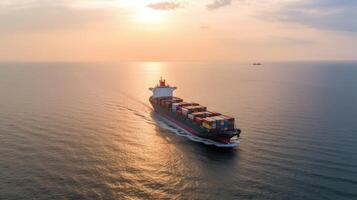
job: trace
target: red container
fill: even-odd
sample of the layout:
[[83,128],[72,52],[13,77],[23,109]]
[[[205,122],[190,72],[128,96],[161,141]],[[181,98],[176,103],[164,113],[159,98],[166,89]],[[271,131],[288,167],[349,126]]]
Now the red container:
[[197,103],[193,103],[181,102],[181,104],[180,102],[178,106],[177,104],[177,109],[181,107],[191,106],[195,105],[199,105]]
[[202,118],[198,117],[195,117],[194,119],[194,123],[195,122],[200,125],[202,124]]
[[211,112],[211,113],[208,117],[220,116],[221,114],[217,112]]
[[177,102],[182,100],[179,99],[163,99],[162,101],[161,99],[161,104],[159,104],[165,107],[168,108],[170,107],[172,103]]
[[190,114],[196,112],[202,112],[207,110],[207,109],[206,107],[197,105],[193,106],[189,105],[191,106],[183,106],[184,108],[188,110],[188,114]]
[[181,98],[175,97],[170,98],[174,101],[182,102],[183,100]]
[[230,123],[234,123],[235,119],[232,117],[224,115],[219,116],[224,119],[225,120],[226,120]]
[[190,113],[195,117],[201,118],[206,117],[207,113],[208,112],[193,112],[195,113]]

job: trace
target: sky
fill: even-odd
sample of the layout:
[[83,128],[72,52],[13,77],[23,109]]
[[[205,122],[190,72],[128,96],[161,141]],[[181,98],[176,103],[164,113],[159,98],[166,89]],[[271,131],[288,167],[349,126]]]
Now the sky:
[[326,60],[357,60],[357,0],[190,0],[30,0],[0,0],[0,61],[36,62],[61,61],[69,62],[114,61],[253,61]]

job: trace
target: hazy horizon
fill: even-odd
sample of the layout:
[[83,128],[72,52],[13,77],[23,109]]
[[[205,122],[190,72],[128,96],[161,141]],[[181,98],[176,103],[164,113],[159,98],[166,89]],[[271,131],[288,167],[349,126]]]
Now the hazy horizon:
[[242,62],[263,61],[289,61],[356,60],[357,44],[357,24],[355,24],[357,1],[317,0],[312,2],[305,0],[258,0],[254,1],[242,0],[207,0],[191,1],[177,0],[173,1],[161,0],[74,0],[2,0],[0,4],[0,62],[93,62],[168,61],[235,61]]

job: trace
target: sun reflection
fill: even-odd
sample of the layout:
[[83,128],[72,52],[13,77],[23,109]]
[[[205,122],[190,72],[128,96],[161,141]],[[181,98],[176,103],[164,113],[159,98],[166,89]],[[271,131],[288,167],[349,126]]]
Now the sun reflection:
[[141,62],[141,66],[145,69],[143,70],[150,71],[161,71],[162,69],[166,64],[167,63],[161,62],[143,62],[142,64]]
[[158,81],[160,77],[165,76],[165,71],[164,69],[167,64],[164,62],[144,62],[139,65],[142,67],[140,67],[145,73],[146,78],[145,76],[146,83],[150,85],[150,86],[155,85]]

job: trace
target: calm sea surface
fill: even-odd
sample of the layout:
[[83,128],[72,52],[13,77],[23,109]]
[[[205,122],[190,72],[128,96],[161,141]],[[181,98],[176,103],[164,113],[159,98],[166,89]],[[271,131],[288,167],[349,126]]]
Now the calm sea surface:
[[[109,64],[96,63],[82,64],[54,63],[28,64],[0,63],[0,200],[50,199],[229,199],[357,199],[357,62],[315,62],[310,63],[272,63],[261,66],[231,63],[131,63]],[[175,130],[170,129],[153,113],[148,101],[150,94],[147,88],[155,85],[162,75],[170,83],[177,86],[176,96],[203,104],[211,110],[222,112],[235,117],[242,130],[240,148],[226,151],[196,143],[178,135]]]

